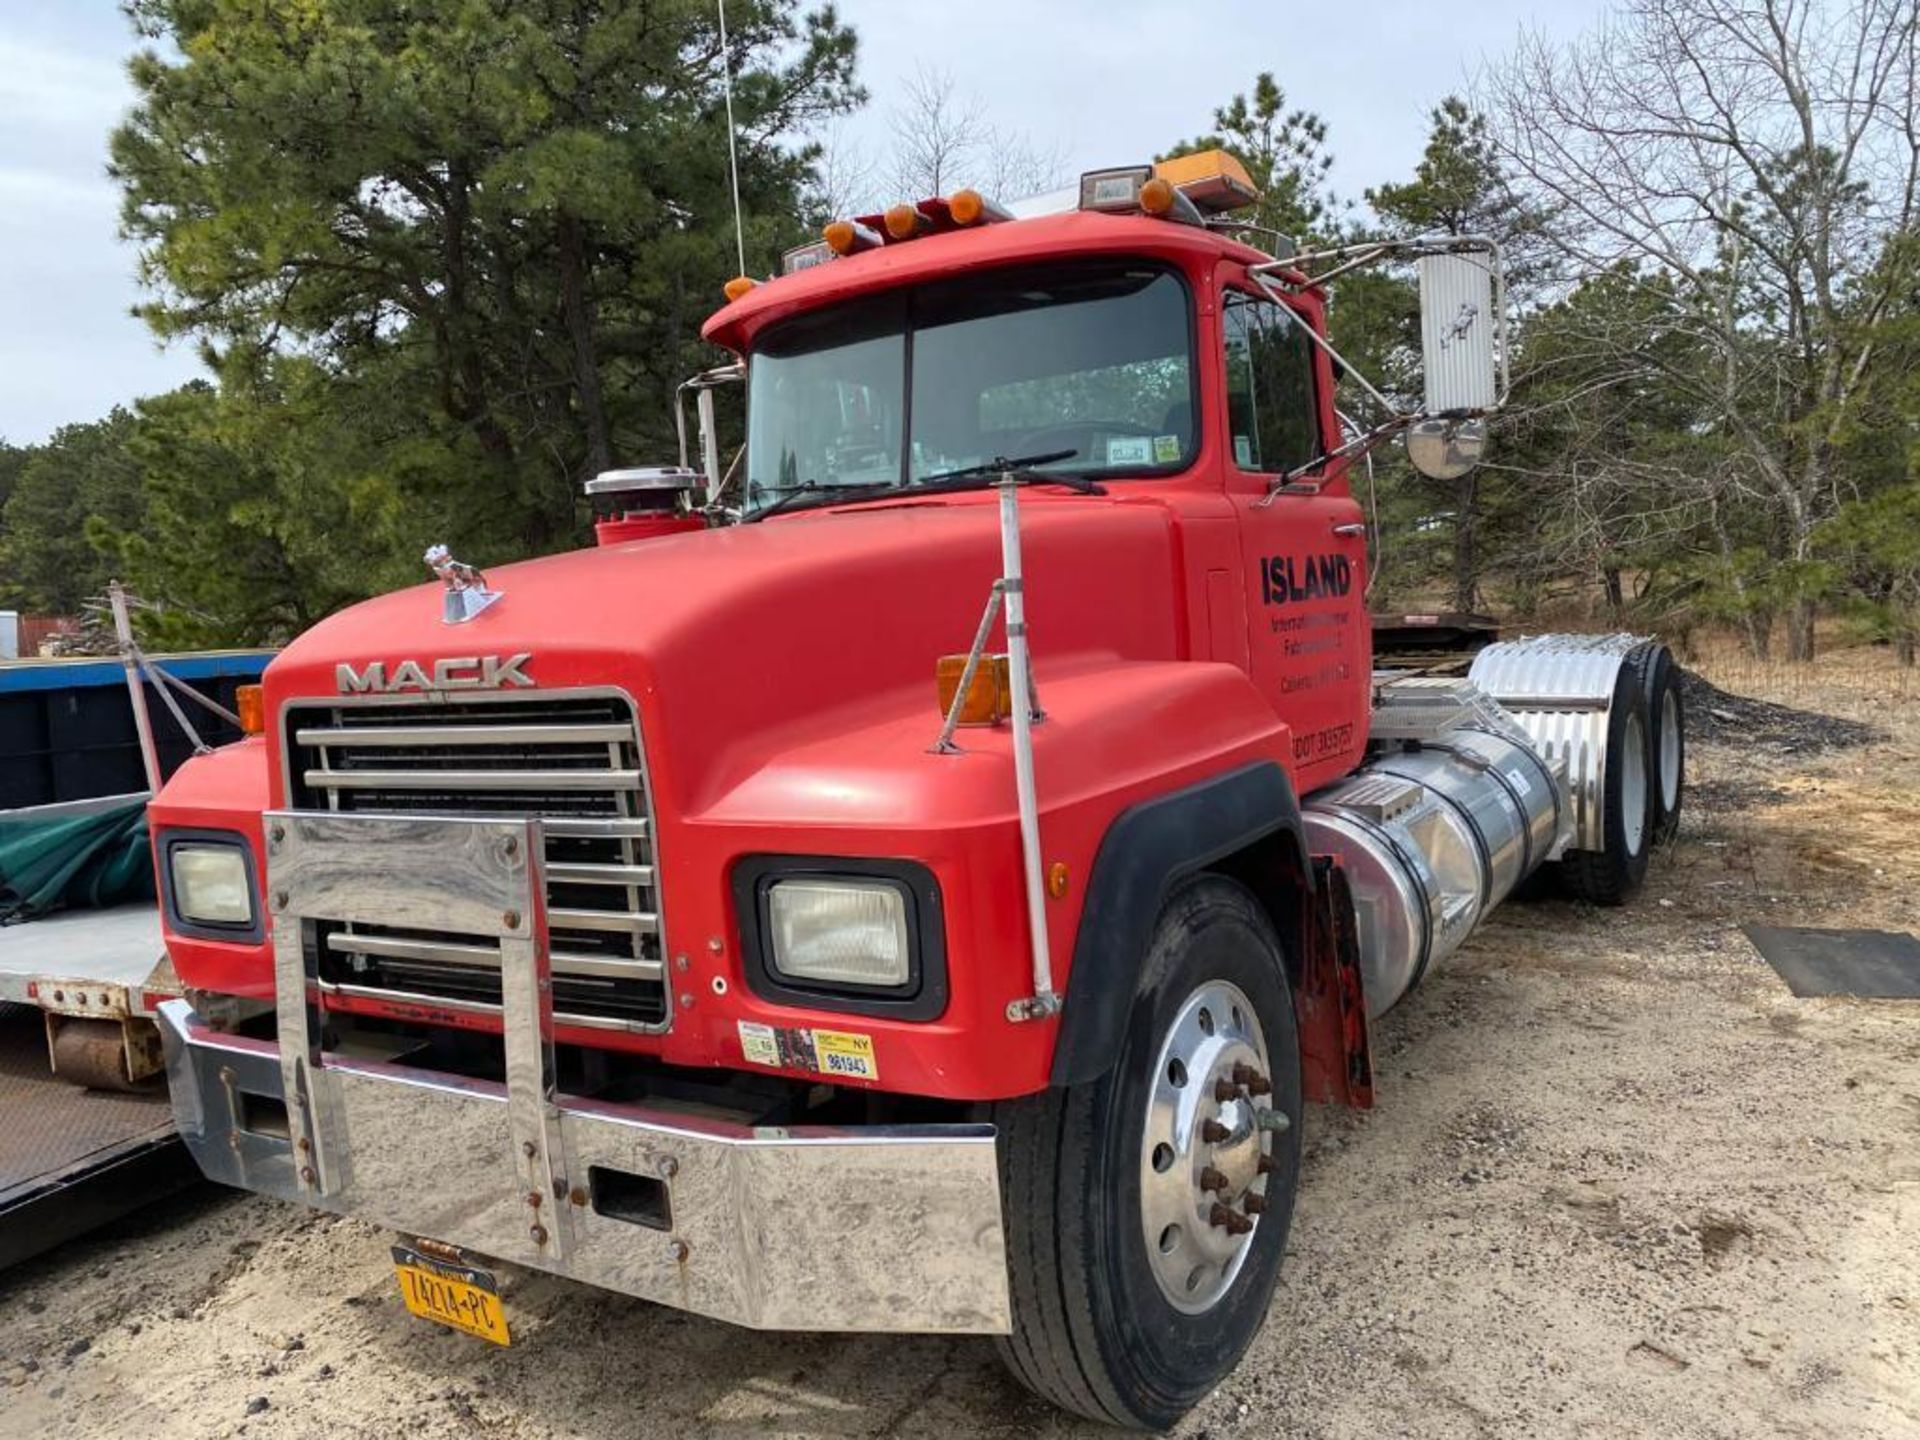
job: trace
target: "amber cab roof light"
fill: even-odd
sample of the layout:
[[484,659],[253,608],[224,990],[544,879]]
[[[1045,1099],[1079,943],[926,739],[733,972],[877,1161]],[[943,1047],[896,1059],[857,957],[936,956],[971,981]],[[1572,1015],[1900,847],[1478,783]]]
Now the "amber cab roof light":
[[1146,215],[1199,225],[1213,217],[1254,203],[1259,195],[1244,164],[1227,151],[1215,149],[1146,164],[1086,172],[1070,189],[1003,205],[968,187],[947,196],[897,204],[884,211],[834,220],[822,230],[822,240],[786,251],[781,271],[787,275],[841,257],[951,231],[1077,210]]

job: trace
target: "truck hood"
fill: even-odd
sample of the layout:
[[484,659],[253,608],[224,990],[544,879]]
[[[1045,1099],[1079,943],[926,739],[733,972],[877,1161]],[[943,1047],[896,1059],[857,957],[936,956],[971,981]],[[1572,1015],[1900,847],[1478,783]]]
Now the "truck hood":
[[[704,810],[782,751],[862,728],[889,714],[924,713],[929,743],[938,729],[934,661],[969,647],[1001,560],[995,495],[964,495],[796,514],[770,521],[558,555],[488,571],[502,598],[468,623],[445,625],[437,582],[373,599],[326,620],[290,644],[265,674],[271,713],[293,698],[339,695],[344,664],[360,675],[378,661],[386,683],[432,681],[438,661],[444,677],[467,681],[524,679],[538,690],[615,687],[632,695],[640,709],[656,800],[682,816]],[[1028,608],[1039,677],[1116,661],[1172,659],[1186,651],[1176,579],[1176,518],[1156,500],[1028,493],[1020,497]]]

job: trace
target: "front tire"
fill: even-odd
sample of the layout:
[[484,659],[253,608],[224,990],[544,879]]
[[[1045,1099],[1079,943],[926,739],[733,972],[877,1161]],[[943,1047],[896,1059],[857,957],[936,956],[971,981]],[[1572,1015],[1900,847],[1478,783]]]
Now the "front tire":
[[1106,1076],[996,1105],[1014,1323],[999,1349],[1016,1378],[1052,1403],[1091,1419],[1157,1430],[1173,1425],[1233,1368],[1263,1323],[1285,1246],[1297,1186],[1301,1131],[1301,1070],[1294,1010],[1280,942],[1264,911],[1242,885],[1204,875],[1171,896],[1155,925],[1119,1055]]

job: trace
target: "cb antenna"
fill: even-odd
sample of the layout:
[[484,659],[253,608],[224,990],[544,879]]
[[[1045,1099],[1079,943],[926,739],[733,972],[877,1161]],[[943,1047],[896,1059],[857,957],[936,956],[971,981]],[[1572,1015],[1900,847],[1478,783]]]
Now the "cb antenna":
[[734,120],[730,53],[724,0],[716,0],[723,69],[723,88],[727,129],[731,191],[739,275],[746,275],[743,222],[740,199],[736,133]]

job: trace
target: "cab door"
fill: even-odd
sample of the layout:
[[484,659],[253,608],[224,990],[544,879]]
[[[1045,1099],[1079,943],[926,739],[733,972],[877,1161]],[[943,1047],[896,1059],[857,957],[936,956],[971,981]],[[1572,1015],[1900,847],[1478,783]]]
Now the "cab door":
[[1225,443],[1226,490],[1239,525],[1249,631],[1250,675],[1291,730],[1296,784],[1302,793],[1352,770],[1364,752],[1371,699],[1371,630],[1365,602],[1367,555],[1365,516],[1349,491],[1346,463],[1326,458],[1339,444],[1329,357],[1305,332],[1321,322],[1318,307],[1308,300],[1283,305],[1233,265],[1222,275],[1219,416]]

